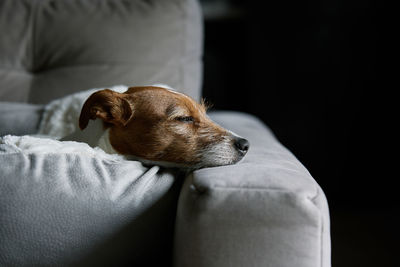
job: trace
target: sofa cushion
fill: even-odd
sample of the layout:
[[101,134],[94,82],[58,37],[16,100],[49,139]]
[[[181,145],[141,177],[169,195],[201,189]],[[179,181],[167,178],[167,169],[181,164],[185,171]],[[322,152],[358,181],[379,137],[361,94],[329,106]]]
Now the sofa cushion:
[[201,169],[196,171],[185,180],[180,196],[175,231],[175,247],[174,252],[175,266],[211,267],[228,266],[266,266],[283,267],[287,266],[306,267],[330,267],[330,226],[328,205],[324,193],[305,167],[286,148],[281,145],[268,128],[258,119],[248,114],[233,112],[217,112],[209,115],[216,122],[249,140],[250,148],[244,159],[235,165]]
[[83,0],[46,0],[40,1],[18,0],[0,1],[0,31],[2,35],[0,39],[0,101],[12,101],[36,103],[44,103],[64,95],[89,88],[106,87],[116,84],[143,85],[158,83],[166,83],[196,99],[200,96],[202,33],[199,6],[195,0],[112,0],[87,1]]
[[172,254],[172,237],[177,193],[175,179],[175,173],[163,170],[156,166],[148,168],[138,162],[124,160],[121,156],[107,154],[98,148],[94,149],[83,143],[61,141],[31,137],[4,136],[0,142],[0,266],[142,266],[148,264],[164,265],[169,262]]
[[30,104],[9,102],[0,102],[0,137],[9,134],[18,135],[33,134],[37,132],[39,128],[39,124],[43,110],[43,106]]

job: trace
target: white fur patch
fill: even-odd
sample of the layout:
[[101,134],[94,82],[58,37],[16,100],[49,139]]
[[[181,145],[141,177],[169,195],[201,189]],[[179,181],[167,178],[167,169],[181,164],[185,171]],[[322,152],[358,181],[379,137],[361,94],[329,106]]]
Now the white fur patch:
[[232,144],[231,140],[227,135],[223,140],[223,141],[210,145],[201,151],[200,152],[201,160],[203,165],[210,166],[215,166],[231,164],[235,163],[239,158],[239,156],[236,150]]
[[98,143],[98,147],[100,148],[107,153],[112,154],[119,154],[112,146],[110,142],[109,135],[109,129],[105,130],[103,135],[99,138]]

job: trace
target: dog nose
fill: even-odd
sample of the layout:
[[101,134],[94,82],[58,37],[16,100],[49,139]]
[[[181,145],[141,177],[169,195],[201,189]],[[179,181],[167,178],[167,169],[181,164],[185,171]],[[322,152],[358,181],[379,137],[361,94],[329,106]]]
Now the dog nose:
[[235,144],[235,146],[240,152],[244,154],[247,153],[248,150],[250,145],[248,140],[247,140],[243,138],[237,138],[235,141],[234,146]]

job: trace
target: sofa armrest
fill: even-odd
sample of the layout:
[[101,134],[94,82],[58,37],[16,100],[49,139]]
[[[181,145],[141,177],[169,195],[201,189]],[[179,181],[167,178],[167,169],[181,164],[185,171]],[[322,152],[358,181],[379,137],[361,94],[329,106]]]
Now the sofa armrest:
[[274,138],[270,131],[258,120],[252,116],[239,113],[222,112],[211,115],[214,120],[244,137],[249,139],[251,146],[247,156],[239,163],[235,165],[204,169],[196,171],[188,177],[183,186],[179,200],[175,230],[174,261],[175,266],[269,266],[326,267],[330,266],[330,227],[327,201],[322,190],[302,164]]

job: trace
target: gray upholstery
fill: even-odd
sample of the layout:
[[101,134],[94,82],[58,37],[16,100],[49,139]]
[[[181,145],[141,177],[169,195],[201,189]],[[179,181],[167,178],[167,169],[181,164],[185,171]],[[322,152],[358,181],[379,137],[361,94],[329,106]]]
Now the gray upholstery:
[[330,242],[329,213],[326,199],[322,190],[301,163],[285,148],[278,142],[272,134],[257,118],[241,113],[227,112],[211,113],[211,118],[249,140],[251,148],[245,158],[236,165],[198,170],[187,178],[180,196],[175,233],[175,266],[205,266],[209,267],[220,266],[261,266],[282,267],[286,266],[307,267],[330,267]]
[[[122,160],[114,160],[111,155],[103,153],[89,154],[80,149],[78,153],[72,153],[68,143],[56,146],[60,141],[44,140],[43,146],[53,147],[55,152],[41,152],[35,146],[34,151],[20,148],[8,143],[2,145],[0,140],[0,266],[141,266],[149,264],[164,264],[171,261],[171,246],[178,185],[174,180],[180,177],[168,170],[162,170],[157,166],[145,168],[138,162]],[[17,145],[24,141],[18,138]]]
[[[120,200],[114,202],[108,192],[129,178],[129,163],[110,164],[102,159],[76,154],[27,155],[17,151],[0,154],[0,163],[4,164],[0,171],[0,266],[65,265],[100,266],[168,266],[172,259],[175,266],[263,266],[330,267],[329,213],[326,199],[321,189],[301,163],[275,139],[269,130],[258,120],[251,116],[240,113],[223,112],[210,114],[216,121],[250,140],[251,146],[248,155],[237,165],[199,170],[189,175],[184,181],[168,170],[161,169],[151,176],[140,177],[125,186],[127,190]],[[0,100],[30,103],[30,105],[0,102],[0,133],[26,134],[36,130],[42,108],[33,104],[46,103],[56,98],[79,91],[122,84],[131,85],[165,83],[198,99],[201,85],[202,24],[198,3],[193,0],[4,0],[0,4]],[[103,183],[109,178],[115,179],[115,184]],[[84,162],[99,166],[86,168]],[[55,163],[64,164],[62,168],[55,168]],[[145,195],[149,197],[142,201],[136,201]]]
[[7,135],[7,134],[18,135],[33,134],[37,132],[43,109],[44,108],[40,105],[6,102],[0,102],[0,136]]
[[142,85],[158,83],[165,83],[198,99],[200,95],[201,67],[201,28],[199,7],[195,1],[179,0],[145,0],[98,0],[94,1],[80,0],[43,0],[39,1],[21,0],[2,0],[0,4],[0,101],[11,101],[37,103],[44,103],[70,93],[91,88],[104,87],[120,84],[133,85]]

